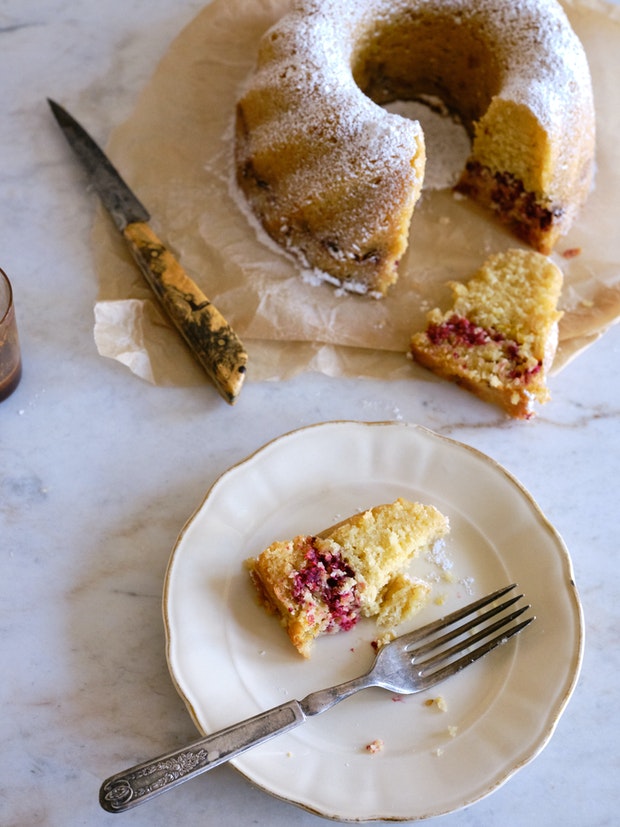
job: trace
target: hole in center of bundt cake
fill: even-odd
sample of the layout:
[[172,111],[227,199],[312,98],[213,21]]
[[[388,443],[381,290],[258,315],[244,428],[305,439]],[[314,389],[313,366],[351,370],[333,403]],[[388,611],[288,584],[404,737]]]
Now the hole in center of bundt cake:
[[360,39],[352,63],[353,75],[359,88],[376,103],[383,104],[397,100],[414,100],[429,96],[440,98],[451,113],[457,114],[469,133],[473,134],[473,124],[486,112],[493,97],[501,88],[501,70],[493,42],[476,15],[460,17],[449,11],[421,4],[416,8],[398,10],[385,16],[378,25],[376,20],[366,35]]
[[450,189],[456,185],[466,164],[471,151],[471,140],[459,117],[451,113],[439,99],[425,96],[423,100],[409,101],[395,101],[385,104],[383,108],[387,111],[420,123],[425,136],[426,162],[423,186],[424,191]]

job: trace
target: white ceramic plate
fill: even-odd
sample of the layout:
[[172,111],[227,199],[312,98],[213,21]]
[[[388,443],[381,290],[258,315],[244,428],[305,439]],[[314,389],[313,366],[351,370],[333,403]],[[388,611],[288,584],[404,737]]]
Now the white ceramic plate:
[[[442,559],[420,561],[411,571],[430,577],[442,605],[432,603],[400,632],[428,621],[505,584],[517,581],[538,618],[521,636],[427,694],[397,697],[381,689],[366,690],[287,734],[258,747],[232,762],[246,777],[270,793],[326,817],[348,821],[423,819],[459,809],[489,794],[539,753],[550,737],[575,685],[582,657],[583,623],[569,556],[563,542],[526,491],[498,464],[471,448],[421,428],[400,423],[333,422],[303,429],[279,438],[224,474],[215,484],[181,534],[169,563],[164,598],[168,663],[175,682],[201,732],[210,732],[289,700],[355,676],[370,666],[375,625],[365,620],[349,632],[318,639],[310,661],[298,656],[280,625],[257,604],[243,561],[274,541],[302,533],[314,533],[361,509],[402,497],[434,504],[450,518],[451,532]],[[372,755],[365,746],[381,738],[384,748]],[[424,702],[442,696],[445,709]]]

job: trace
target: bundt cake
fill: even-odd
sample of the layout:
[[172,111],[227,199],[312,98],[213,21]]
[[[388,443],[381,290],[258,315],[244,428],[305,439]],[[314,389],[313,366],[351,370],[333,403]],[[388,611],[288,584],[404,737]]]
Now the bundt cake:
[[437,307],[429,313],[426,331],[414,333],[411,342],[411,354],[414,359],[440,376],[458,383],[484,400],[498,405],[512,417],[526,419],[534,416],[534,402],[545,403],[549,397],[546,378],[557,348],[559,312],[557,306],[563,279],[561,271],[548,258],[534,251],[512,249],[490,257],[467,283],[449,282],[455,298],[453,307],[443,314]]
[[352,629],[361,616],[376,617],[380,629],[387,632],[425,605],[431,587],[422,580],[409,577],[405,570],[414,557],[433,547],[449,530],[448,520],[435,507],[407,501],[399,497],[394,503],[378,506],[348,519],[318,536],[299,536],[287,541],[276,541],[254,558],[247,561],[251,576],[263,604],[269,612],[277,615],[297,650],[305,657],[310,657],[313,642],[319,635]]
[[407,246],[411,217],[422,186],[425,161],[424,138],[418,123],[385,111],[381,105],[396,100],[437,97],[460,118],[472,137],[472,151],[458,189],[489,208],[539,251],[548,252],[559,234],[566,232],[590,189],[593,168],[594,124],[591,82],[585,53],[557,0],[324,0],[294,0],[290,11],[261,38],[256,66],[236,107],[235,162],[237,183],[266,232],[306,267],[351,290],[383,294],[397,278],[397,265]]

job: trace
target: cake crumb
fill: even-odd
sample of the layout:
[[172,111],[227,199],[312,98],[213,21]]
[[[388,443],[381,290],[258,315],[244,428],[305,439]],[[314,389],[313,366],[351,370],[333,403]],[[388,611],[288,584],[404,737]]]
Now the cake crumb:
[[448,727],[448,733],[451,738],[455,738],[457,734],[458,730],[458,726],[452,725]]
[[395,639],[396,635],[395,631],[392,629],[387,631],[379,637],[371,641],[371,645],[373,649],[377,652],[383,647]]
[[384,744],[383,740],[379,739],[375,739],[375,740],[366,745],[365,749],[367,753],[374,754],[381,752],[384,748]]
[[439,711],[443,712],[447,711],[448,707],[446,702],[443,696],[439,696],[435,698],[428,699],[424,702],[426,707],[436,707]]

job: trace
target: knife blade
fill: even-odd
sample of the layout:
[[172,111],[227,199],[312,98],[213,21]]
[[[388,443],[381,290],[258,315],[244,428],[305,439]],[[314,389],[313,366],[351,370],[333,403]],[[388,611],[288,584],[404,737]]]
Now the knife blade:
[[127,243],[132,255],[143,275],[169,317],[201,365],[225,400],[232,405],[236,402],[245,378],[248,357],[242,342],[222,315],[193,280],[149,225],[150,215],[97,144],[76,120],[58,103],[47,99],[53,114],[65,137],[86,171],[92,185]]

